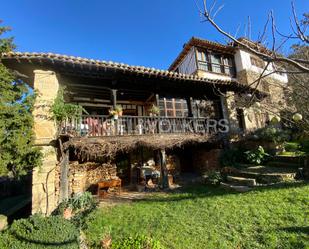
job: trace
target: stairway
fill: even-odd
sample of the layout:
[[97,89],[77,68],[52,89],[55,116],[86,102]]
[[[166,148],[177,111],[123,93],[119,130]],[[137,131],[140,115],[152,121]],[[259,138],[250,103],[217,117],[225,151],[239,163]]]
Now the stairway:
[[245,192],[250,190],[255,187],[272,185],[277,183],[289,181],[294,181],[297,173],[303,165],[303,158],[299,157],[292,157],[276,156],[273,160],[265,165],[255,166],[253,165],[243,164],[225,177],[226,181],[220,184],[225,188],[232,189],[239,192]]

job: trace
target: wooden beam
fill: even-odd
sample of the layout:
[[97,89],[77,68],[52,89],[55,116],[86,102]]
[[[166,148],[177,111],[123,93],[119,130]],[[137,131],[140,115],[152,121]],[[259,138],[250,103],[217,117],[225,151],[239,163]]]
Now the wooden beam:
[[166,154],[165,149],[161,149],[159,150],[159,154],[161,169],[161,183],[163,188],[169,188],[168,173],[168,171],[166,165]]
[[111,92],[111,96],[113,108],[116,108],[117,102],[117,89],[112,89]]

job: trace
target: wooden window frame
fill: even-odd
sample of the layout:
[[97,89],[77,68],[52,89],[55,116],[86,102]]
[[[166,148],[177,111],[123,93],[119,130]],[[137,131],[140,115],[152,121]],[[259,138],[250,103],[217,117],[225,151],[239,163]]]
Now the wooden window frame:
[[[236,71],[235,62],[232,56],[227,54],[214,53],[213,51],[199,48],[196,48],[196,56],[197,68],[201,70],[206,71],[205,69],[201,68],[200,63],[207,64],[208,71],[207,69],[207,71],[218,74],[222,74],[227,75],[231,77],[236,77]],[[219,55],[220,57],[220,63],[214,63],[212,60],[212,56],[217,56]],[[214,71],[214,65],[219,66],[220,66],[220,72],[218,72]],[[225,59],[229,60],[230,59],[232,61],[232,65],[226,64],[224,62]],[[199,52],[201,55],[201,61],[199,58]],[[227,68],[229,68],[228,72]]]

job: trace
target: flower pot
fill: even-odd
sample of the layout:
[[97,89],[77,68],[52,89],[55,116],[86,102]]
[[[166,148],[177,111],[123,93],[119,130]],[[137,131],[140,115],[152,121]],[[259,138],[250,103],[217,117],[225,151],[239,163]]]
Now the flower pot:
[[71,208],[67,208],[65,209],[64,210],[63,215],[64,219],[70,220],[72,218],[73,214],[73,210]]

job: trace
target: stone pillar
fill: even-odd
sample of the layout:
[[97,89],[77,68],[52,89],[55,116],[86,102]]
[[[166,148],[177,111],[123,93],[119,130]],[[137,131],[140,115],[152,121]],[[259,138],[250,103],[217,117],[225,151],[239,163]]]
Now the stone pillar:
[[35,70],[34,73],[34,89],[38,95],[35,102],[33,114],[34,118],[35,145],[40,147],[43,155],[41,167],[37,167],[33,170],[32,181],[32,214],[37,213],[48,215],[55,209],[57,202],[55,195],[55,170],[57,162],[57,157],[56,150],[52,142],[56,139],[57,128],[55,123],[51,118],[50,107],[57,95],[59,87],[58,80],[55,73],[51,71]]
[[236,107],[235,98],[235,93],[233,92],[228,92],[227,91],[226,96],[222,96],[220,97],[222,109],[223,117],[224,119],[228,120],[229,124],[229,132],[230,134],[234,134],[238,132],[239,128],[239,124],[238,124]]

